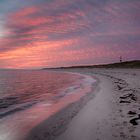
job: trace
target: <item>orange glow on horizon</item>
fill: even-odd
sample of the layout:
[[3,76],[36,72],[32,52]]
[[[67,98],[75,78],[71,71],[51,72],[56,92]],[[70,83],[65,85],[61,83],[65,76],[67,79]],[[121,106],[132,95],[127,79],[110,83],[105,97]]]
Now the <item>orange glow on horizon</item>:
[[[45,63],[46,67],[48,62],[50,65],[54,58],[57,58],[57,56],[55,56],[60,49],[60,51],[64,48],[62,47],[71,46],[74,42],[74,40],[65,40],[63,41],[57,41],[39,42],[33,42],[32,45],[24,46],[26,47],[16,48],[17,49],[7,51],[0,54],[0,60],[2,60],[6,62],[4,63],[8,62],[8,64],[14,67],[18,68],[22,68],[27,67],[25,68],[33,67],[34,65],[38,66],[42,66],[42,63]],[[8,67],[6,68],[10,68],[12,67]]]

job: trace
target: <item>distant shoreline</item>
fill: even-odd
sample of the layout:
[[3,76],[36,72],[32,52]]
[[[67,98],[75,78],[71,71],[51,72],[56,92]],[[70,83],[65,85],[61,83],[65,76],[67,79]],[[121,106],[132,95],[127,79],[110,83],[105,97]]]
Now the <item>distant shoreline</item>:
[[107,64],[93,65],[87,65],[73,66],[63,67],[49,68],[44,68],[41,70],[55,69],[68,69],[73,68],[71,69],[76,68],[140,68],[140,60],[132,60],[134,61],[129,61],[114,63]]

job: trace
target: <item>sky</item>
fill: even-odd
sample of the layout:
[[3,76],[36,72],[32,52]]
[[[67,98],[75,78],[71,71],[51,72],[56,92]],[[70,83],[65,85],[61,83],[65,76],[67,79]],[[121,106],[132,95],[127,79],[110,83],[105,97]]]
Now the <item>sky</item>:
[[122,55],[123,61],[132,60],[140,60],[140,0],[23,0],[0,0],[0,68],[32,68],[55,67],[79,65],[103,64],[108,63],[119,62],[119,57]]

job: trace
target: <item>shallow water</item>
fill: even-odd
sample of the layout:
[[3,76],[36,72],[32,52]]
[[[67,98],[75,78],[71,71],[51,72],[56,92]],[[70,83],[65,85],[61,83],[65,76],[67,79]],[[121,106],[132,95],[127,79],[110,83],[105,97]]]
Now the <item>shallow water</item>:
[[50,71],[42,70],[29,70],[31,71],[23,70],[1,70],[0,73],[0,140],[18,140],[20,139],[29,132],[31,128],[35,126],[43,120],[49,117],[56,112],[67,105],[77,100],[87,92],[90,91],[91,85],[93,81],[88,77],[77,74]]

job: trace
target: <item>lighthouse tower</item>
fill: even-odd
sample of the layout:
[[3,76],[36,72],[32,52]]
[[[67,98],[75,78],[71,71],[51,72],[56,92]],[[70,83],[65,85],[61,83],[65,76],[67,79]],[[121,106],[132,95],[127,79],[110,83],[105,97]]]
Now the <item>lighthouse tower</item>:
[[120,63],[122,63],[122,56],[120,56]]

